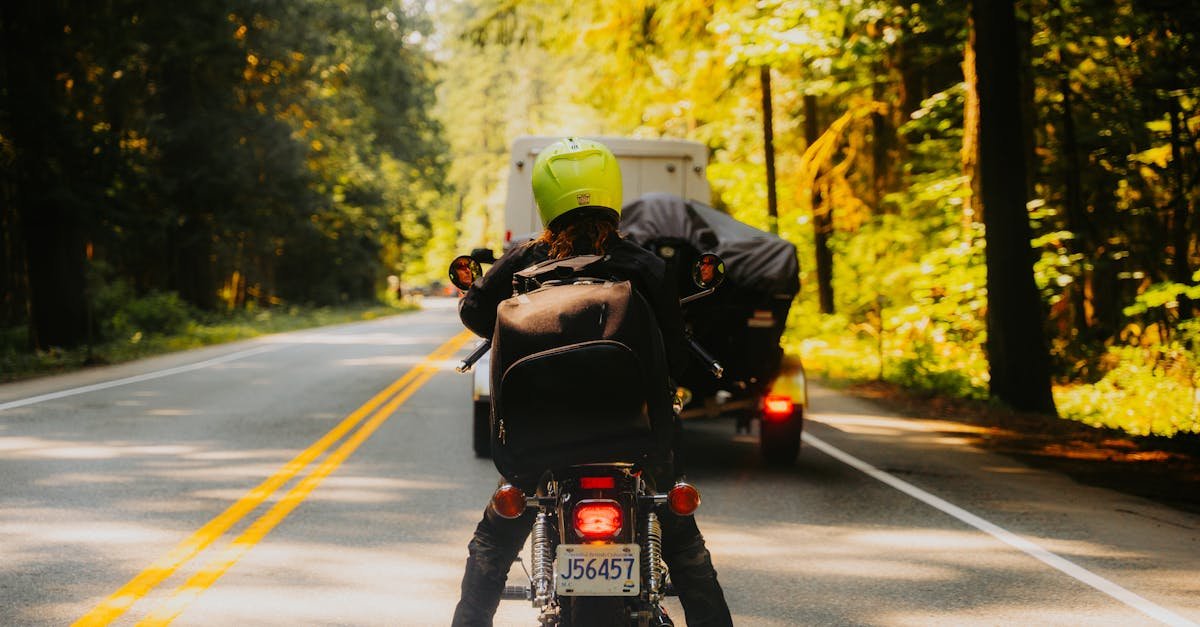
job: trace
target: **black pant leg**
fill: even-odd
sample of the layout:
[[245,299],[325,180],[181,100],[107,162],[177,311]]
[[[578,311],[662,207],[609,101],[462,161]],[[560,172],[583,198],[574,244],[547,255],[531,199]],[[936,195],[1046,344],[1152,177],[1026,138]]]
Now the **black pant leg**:
[[732,626],[732,619],[707,548],[693,516],[677,516],[665,507],[659,507],[658,511],[663,532],[664,558],[670,571],[670,577],[684,611],[688,625],[694,627],[720,627]]
[[469,553],[461,586],[461,597],[455,611],[452,623],[453,627],[490,627],[499,602],[509,570],[530,532],[535,518],[535,511],[527,510],[520,518],[506,519],[497,514],[488,506],[468,546]]

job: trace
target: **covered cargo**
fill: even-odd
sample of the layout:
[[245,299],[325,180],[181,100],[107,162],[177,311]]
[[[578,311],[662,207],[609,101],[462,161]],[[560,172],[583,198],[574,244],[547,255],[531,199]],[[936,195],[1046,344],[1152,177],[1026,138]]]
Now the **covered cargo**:
[[711,252],[722,256],[726,266],[726,281],[714,295],[685,306],[684,317],[699,343],[710,349],[727,370],[725,378],[717,382],[700,367],[692,363],[681,383],[703,396],[723,388],[737,396],[761,395],[779,373],[782,357],[780,342],[791,304],[799,290],[799,270],[795,245],[773,234],[752,227],[706,205],[670,194],[652,193],[630,202],[622,210],[621,231],[636,243],[655,252],[667,262],[669,275],[675,276],[681,296],[698,291],[691,280],[690,270],[699,254]]

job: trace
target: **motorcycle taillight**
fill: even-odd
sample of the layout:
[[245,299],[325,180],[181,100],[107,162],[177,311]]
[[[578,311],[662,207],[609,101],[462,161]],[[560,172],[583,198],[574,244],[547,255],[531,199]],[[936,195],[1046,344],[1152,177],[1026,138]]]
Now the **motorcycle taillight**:
[[583,489],[612,489],[616,486],[614,477],[608,476],[601,476],[599,477],[584,477],[580,478],[580,487]]
[[585,500],[580,502],[575,506],[573,515],[575,532],[584,540],[595,541],[611,539],[621,531],[623,523],[623,513],[619,503],[611,500]]

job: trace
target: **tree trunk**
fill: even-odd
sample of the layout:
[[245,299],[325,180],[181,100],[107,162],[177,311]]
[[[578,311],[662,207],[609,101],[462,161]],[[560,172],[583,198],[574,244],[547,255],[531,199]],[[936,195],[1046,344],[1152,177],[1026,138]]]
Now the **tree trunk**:
[[1026,207],[1026,156],[1020,98],[1021,91],[1017,29],[1013,0],[974,0],[972,7],[980,113],[979,161],[980,181],[986,235],[988,355],[992,396],[1017,410],[1056,413],[1050,386],[1049,356],[1043,325],[1042,303],[1033,276],[1032,234]]
[[[1069,79],[1064,75],[1060,81],[1060,92],[1062,96],[1063,117],[1062,128],[1062,148],[1065,164],[1064,183],[1065,195],[1064,199],[1067,227],[1075,236],[1066,242],[1069,251],[1081,258],[1086,255],[1083,243],[1097,241],[1097,233],[1085,210],[1082,189],[1082,171],[1079,156],[1079,150],[1074,119],[1073,93]],[[1088,314],[1084,284],[1088,277],[1080,276],[1078,282],[1068,288],[1072,313],[1070,317],[1074,327],[1082,331],[1092,329],[1094,318]],[[1090,331],[1085,337],[1093,339]]]
[[963,241],[970,241],[973,237],[973,224],[981,219],[979,209],[982,205],[978,166],[979,150],[979,111],[978,82],[976,74],[976,52],[975,31],[973,20],[969,20],[969,36],[964,50],[963,73],[965,87],[964,106],[963,138],[960,154],[963,175],[970,181],[971,194],[963,205],[960,227]]
[[76,146],[67,136],[63,90],[57,79],[60,61],[68,54],[63,34],[64,21],[53,5],[37,6],[33,3],[15,3],[0,12],[0,52],[3,58],[6,87],[4,102],[0,105],[16,123],[8,130],[14,156],[10,169],[16,213],[24,240],[29,291],[30,343],[37,348],[80,346],[87,338],[85,283],[85,238],[81,224],[81,208],[70,186],[72,164],[83,161],[70,153]]
[[15,203],[16,198],[11,171],[4,171],[0,180],[0,327],[10,327],[24,324],[28,319],[28,307],[26,283],[25,252],[22,239],[18,236],[21,230]]
[[[1178,97],[1171,95],[1169,103],[1170,128],[1172,157],[1171,167],[1174,173],[1175,192],[1171,220],[1171,239],[1173,250],[1171,273],[1173,282],[1192,285],[1192,270],[1189,259],[1191,239],[1188,188],[1182,151],[1182,128],[1186,122],[1180,107]],[[1178,298],[1178,316],[1185,320],[1193,317],[1193,302],[1187,297],[1181,294]]]
[[[835,310],[832,280],[832,255],[828,241],[832,231],[832,207],[822,207],[822,198],[819,186],[812,185],[812,200],[815,258],[820,313],[832,314]],[[806,141],[808,146],[813,145],[820,136],[818,122],[818,103],[815,95],[805,95],[803,100],[804,104]]]
[[[878,213],[882,213],[882,202],[887,193],[892,190],[891,161],[890,157],[895,137],[894,126],[888,116],[882,111],[876,110],[871,113],[872,129],[872,193],[873,209]],[[883,78],[889,75],[886,67],[881,64],[877,67],[872,96],[876,104],[887,106]]]
[[770,67],[765,65],[760,67],[760,77],[762,97],[763,129],[767,192],[769,225],[771,233],[778,233],[778,216],[776,187],[775,156],[773,137],[773,109],[771,89]]

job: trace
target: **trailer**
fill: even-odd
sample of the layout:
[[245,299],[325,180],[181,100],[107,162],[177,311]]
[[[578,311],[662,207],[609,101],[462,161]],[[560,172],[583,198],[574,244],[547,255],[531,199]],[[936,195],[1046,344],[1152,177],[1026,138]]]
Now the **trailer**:
[[692,336],[724,365],[725,375],[718,380],[697,364],[689,364],[679,384],[691,391],[691,400],[684,408],[681,417],[725,415],[737,418],[739,427],[747,431],[755,420],[759,422],[761,452],[770,463],[791,464],[799,451],[807,393],[802,365],[782,377],[783,350],[780,344],[790,308],[799,290],[799,269],[795,246],[780,237],[745,224],[698,201],[664,193],[651,193],[626,204],[622,211],[621,231],[634,242],[656,253],[667,262],[668,278],[673,276],[682,297],[698,290],[692,282],[691,267],[702,253],[716,253],[726,262],[726,282],[712,295],[683,307],[684,322]]

